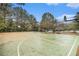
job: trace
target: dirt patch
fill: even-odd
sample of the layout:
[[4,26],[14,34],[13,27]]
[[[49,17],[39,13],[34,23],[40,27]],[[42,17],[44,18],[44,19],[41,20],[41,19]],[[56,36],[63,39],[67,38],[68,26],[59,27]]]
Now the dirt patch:
[[13,41],[20,40],[29,39],[31,35],[35,35],[31,32],[11,32],[13,33],[9,32],[11,33],[0,33],[0,44],[10,42],[8,41]]

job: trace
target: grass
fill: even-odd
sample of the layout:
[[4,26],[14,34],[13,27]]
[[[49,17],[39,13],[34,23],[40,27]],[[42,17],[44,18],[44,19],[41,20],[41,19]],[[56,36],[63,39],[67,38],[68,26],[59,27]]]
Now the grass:
[[18,32],[14,33],[1,33],[0,36],[0,55],[5,56],[17,56],[18,55],[17,52],[17,48],[18,44],[22,42],[23,40],[23,43],[21,44],[19,48],[19,52],[21,56],[38,56],[36,55],[41,56],[67,56],[67,55],[70,50],[75,39],[77,39],[78,41],[77,41],[75,46],[72,52],[71,53],[71,57],[72,55],[75,56],[76,54],[76,49],[79,44],[79,37],[75,35],[71,35],[57,34],[48,34],[36,32],[21,32],[17,33]]

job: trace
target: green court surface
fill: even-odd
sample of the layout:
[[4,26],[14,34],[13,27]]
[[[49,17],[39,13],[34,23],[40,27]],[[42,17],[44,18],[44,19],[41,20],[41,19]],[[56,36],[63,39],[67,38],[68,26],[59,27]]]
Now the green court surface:
[[[1,42],[0,43],[0,55],[3,56],[75,56],[76,55],[76,51],[79,44],[79,36],[75,35],[60,34],[48,34],[37,32],[22,32],[24,33],[20,32],[22,33],[8,33],[8,35],[4,33],[5,34],[0,34],[0,41],[3,41]],[[6,39],[6,43],[5,41]],[[6,38],[3,38],[4,37]]]

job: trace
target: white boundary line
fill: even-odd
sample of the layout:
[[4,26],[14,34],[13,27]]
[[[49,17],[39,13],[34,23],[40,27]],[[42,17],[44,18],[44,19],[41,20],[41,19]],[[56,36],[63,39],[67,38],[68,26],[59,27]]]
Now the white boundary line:
[[75,39],[73,44],[67,56],[71,56],[70,55],[73,49],[74,48],[77,41],[77,39]]
[[23,42],[22,40],[18,45],[17,48],[17,53],[19,57],[20,55],[20,50],[19,52],[20,47]]
[[[69,56],[70,56],[71,53],[73,49],[74,48],[77,41],[77,39],[75,39],[71,48],[69,51],[70,52],[66,55]],[[19,57],[20,55],[20,50],[19,52],[20,47],[23,42],[23,40],[18,44],[17,49],[17,53]]]

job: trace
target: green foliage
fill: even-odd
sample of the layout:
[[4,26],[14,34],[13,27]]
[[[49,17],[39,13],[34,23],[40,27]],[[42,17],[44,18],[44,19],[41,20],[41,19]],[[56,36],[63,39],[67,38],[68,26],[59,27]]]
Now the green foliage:
[[[21,7],[25,5],[24,3],[14,3],[16,4],[12,3],[0,3],[0,32],[5,32],[3,31],[7,32],[20,31],[39,31],[37,30],[46,31],[50,31],[50,30],[54,32],[56,30],[57,26],[57,21],[52,14],[48,12],[43,14],[41,22],[38,24],[38,22],[37,22],[35,17],[32,15],[31,15],[24,9]],[[75,18],[73,22],[68,24],[67,23],[68,27],[67,28],[63,26],[65,25],[61,24],[60,24],[58,28],[61,27],[59,28],[63,27],[63,29],[67,29],[70,30],[71,29],[75,30],[79,30],[79,12],[77,12],[77,13],[74,18]],[[64,18],[65,22],[67,18],[65,15]]]
[[29,15],[29,21],[33,31],[36,31],[37,30],[37,26],[38,26],[37,22],[34,16],[33,15]]
[[4,29],[6,28],[6,25],[3,20],[0,20],[0,30],[1,32],[5,30]]
[[66,16],[64,16],[64,20],[67,21],[73,21],[71,22],[66,24],[67,26],[66,25],[66,30],[75,30],[73,31],[79,30],[79,12],[77,12],[74,18],[75,19],[67,20]]
[[44,13],[42,17],[42,20],[40,24],[41,30],[44,31],[53,30],[54,28],[55,20],[53,15],[52,14],[48,12],[49,13]]

